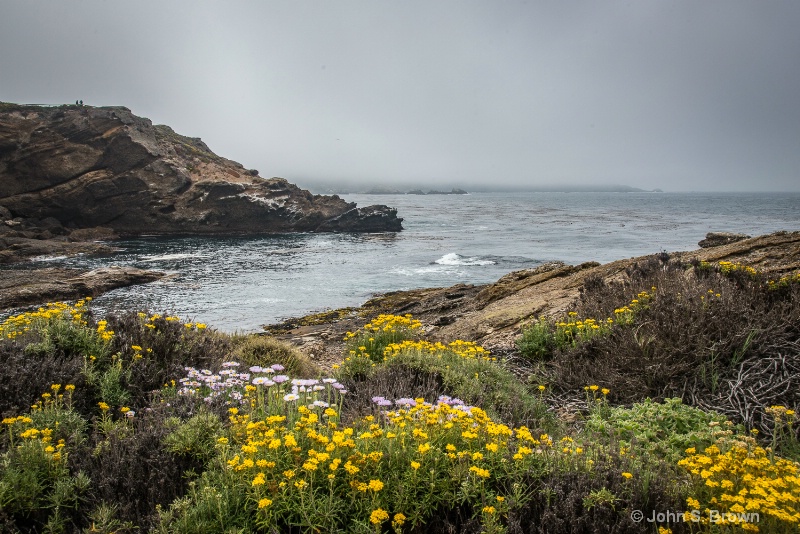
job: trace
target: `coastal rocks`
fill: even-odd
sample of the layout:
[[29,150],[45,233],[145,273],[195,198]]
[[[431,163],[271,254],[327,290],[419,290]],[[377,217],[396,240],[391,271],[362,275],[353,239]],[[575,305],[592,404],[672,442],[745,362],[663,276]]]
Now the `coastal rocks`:
[[320,232],[370,232],[374,228],[384,228],[388,231],[398,231],[402,229],[401,224],[402,219],[397,218],[395,209],[380,205],[374,205],[363,208],[358,208],[354,207],[340,215],[324,221],[314,230]]
[[210,235],[332,231],[345,232],[371,232],[398,231],[403,228],[395,210],[382,205],[360,208],[336,196],[313,195],[281,178],[264,179],[240,164],[216,155],[200,139],[181,136],[166,126],[155,126],[146,118],[137,117],[124,107],[61,106],[57,107],[26,106],[0,103],[0,204],[4,209],[0,216],[4,220],[53,218],[68,229],[106,227],[121,236],[148,234],[195,234]]
[[[115,239],[119,236],[111,229],[102,227],[77,229],[71,230],[64,227],[57,219],[50,217],[42,219],[16,217],[4,220],[0,227],[0,264],[14,263],[37,257],[73,256],[79,254],[104,254],[114,252],[119,249],[96,241]],[[11,216],[6,208],[0,208],[0,221],[4,215]]]
[[115,288],[150,282],[161,279],[167,273],[143,270],[131,267],[108,267],[85,272],[70,269],[52,268],[36,270],[37,277],[31,277],[28,269],[11,269],[3,270],[0,280],[0,310],[9,309],[52,301],[82,298],[88,296],[96,296]]
[[698,243],[699,247],[704,248],[710,248],[725,245],[746,239],[749,239],[751,236],[743,234],[724,232],[710,232],[706,234],[706,238],[702,240]]
[[[49,239],[32,239],[21,237],[0,237],[0,264],[9,264],[23,261],[38,257],[74,256],[80,254],[109,254],[120,250],[104,243],[80,241],[74,242],[65,240]],[[26,269],[33,279],[40,276],[35,269]]]
[[[430,338],[445,341],[460,339],[476,341],[495,354],[513,354],[522,326],[542,316],[554,318],[562,316],[572,309],[585,283],[611,283],[619,281],[626,271],[639,262],[650,260],[663,261],[660,255],[626,259],[600,265],[594,261],[572,266],[558,262],[547,263],[536,268],[509,273],[494,283],[483,286],[458,285],[447,288],[429,288],[387,293],[369,300],[359,308],[340,313],[334,311],[316,316],[312,320],[294,319],[283,324],[264,327],[269,332],[299,345],[300,341],[291,329],[297,324],[307,324],[330,333],[328,338],[317,342],[314,352],[324,363],[342,354],[344,334],[348,331],[355,331],[370,319],[380,314],[412,314],[423,323]],[[696,260],[710,262],[728,261],[744,263],[776,279],[800,271],[800,232],[777,232],[772,234],[743,240],[716,247],[668,254],[671,259],[686,263]]]

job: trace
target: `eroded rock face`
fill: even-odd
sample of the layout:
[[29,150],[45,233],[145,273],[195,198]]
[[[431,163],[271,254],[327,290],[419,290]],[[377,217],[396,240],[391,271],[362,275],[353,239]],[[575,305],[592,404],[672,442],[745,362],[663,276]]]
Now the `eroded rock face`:
[[53,218],[68,228],[107,227],[121,235],[158,234],[248,234],[308,231],[374,232],[402,230],[401,221],[395,210],[384,206],[357,207],[336,196],[313,195],[281,178],[264,179],[240,164],[215,155],[200,139],[181,136],[166,126],[153,126],[148,119],[135,116],[125,107],[96,108],[83,106],[39,107],[0,103],[0,204],[16,217],[40,219]]

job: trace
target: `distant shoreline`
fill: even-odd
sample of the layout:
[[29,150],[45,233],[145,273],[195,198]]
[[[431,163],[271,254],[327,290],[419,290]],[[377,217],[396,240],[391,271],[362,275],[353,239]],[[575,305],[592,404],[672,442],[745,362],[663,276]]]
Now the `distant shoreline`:
[[432,190],[427,191],[417,188],[405,190],[373,188],[365,189],[334,188],[322,190],[315,190],[314,186],[309,186],[315,193],[340,195],[347,194],[392,195],[467,195],[473,193],[515,193],[519,192],[532,193],[651,193],[663,193],[664,191],[660,189],[647,190],[628,186],[617,186],[599,187],[595,186],[577,187],[541,187],[498,189],[486,189],[480,188],[467,191],[460,188],[454,188],[450,191]]

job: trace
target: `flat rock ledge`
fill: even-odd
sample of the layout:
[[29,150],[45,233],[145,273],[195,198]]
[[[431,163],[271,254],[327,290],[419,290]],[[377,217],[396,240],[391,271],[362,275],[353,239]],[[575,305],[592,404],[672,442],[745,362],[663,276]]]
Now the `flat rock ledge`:
[[164,277],[166,273],[129,267],[109,267],[87,271],[58,268],[49,268],[32,270],[26,269],[0,269],[0,311],[4,311],[61,300],[74,300],[89,296],[94,297],[116,288],[156,281]]
[[751,238],[751,236],[744,234],[725,232],[711,232],[706,235],[705,239],[701,240],[698,244],[699,247],[704,248],[708,248],[726,245]]

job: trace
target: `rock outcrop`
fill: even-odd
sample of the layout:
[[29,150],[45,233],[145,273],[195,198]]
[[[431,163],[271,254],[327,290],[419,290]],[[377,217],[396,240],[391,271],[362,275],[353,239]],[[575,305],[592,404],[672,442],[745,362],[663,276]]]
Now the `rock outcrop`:
[[14,218],[44,220],[69,228],[107,227],[121,236],[147,234],[248,234],[317,231],[360,232],[400,231],[402,227],[395,210],[382,205],[360,208],[336,196],[313,195],[281,178],[263,179],[255,171],[216,155],[198,138],[183,137],[166,126],[154,126],[150,120],[135,115],[126,107],[94,107],[69,105],[56,107],[26,106],[0,103],[0,203]]
[[0,279],[0,311],[53,301],[82,298],[87,296],[94,297],[115,288],[155,281],[164,277],[166,273],[139,269],[131,267],[121,267],[115,266],[87,271],[57,268],[39,269],[35,271],[36,276],[31,276],[31,271],[24,269],[15,269],[3,270]]
[[751,236],[743,234],[724,232],[709,232],[704,239],[697,244],[702,248],[710,248],[729,244],[751,238]]

